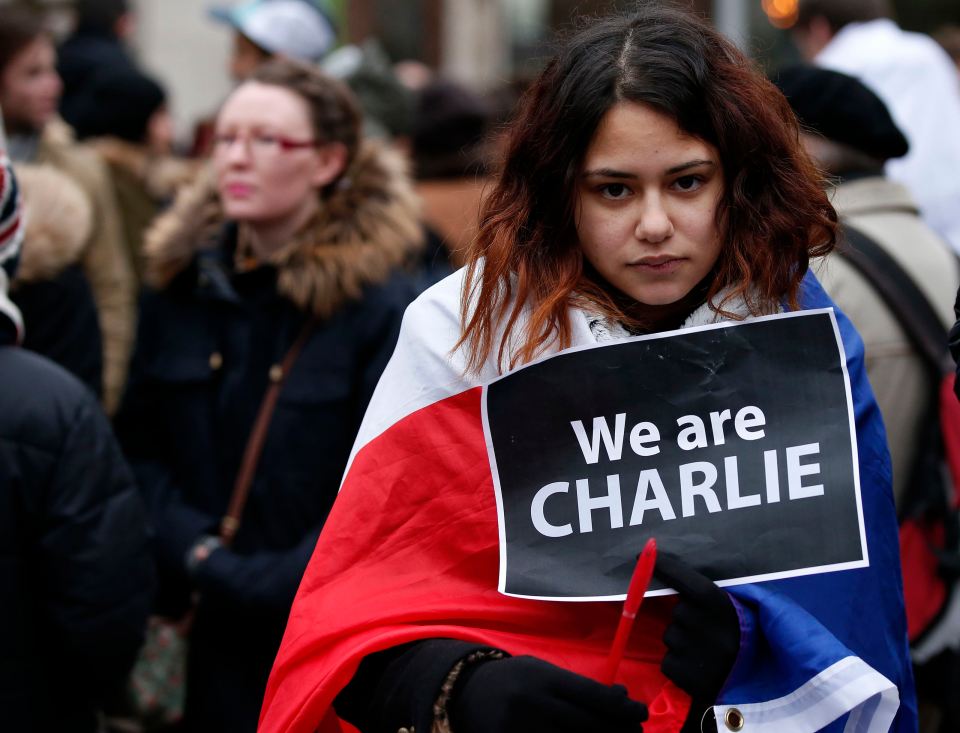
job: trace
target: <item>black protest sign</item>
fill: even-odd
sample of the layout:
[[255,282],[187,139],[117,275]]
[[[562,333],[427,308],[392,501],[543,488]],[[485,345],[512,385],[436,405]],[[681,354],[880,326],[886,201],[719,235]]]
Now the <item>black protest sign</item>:
[[[659,547],[678,555],[723,585],[868,565],[860,501],[851,397],[842,348],[832,311],[824,309],[631,339],[563,353],[519,369],[484,387],[484,418],[500,517],[501,553],[500,592],[524,597],[571,600],[623,598],[638,553],[648,537],[656,537]],[[667,592],[654,580],[650,592]]]

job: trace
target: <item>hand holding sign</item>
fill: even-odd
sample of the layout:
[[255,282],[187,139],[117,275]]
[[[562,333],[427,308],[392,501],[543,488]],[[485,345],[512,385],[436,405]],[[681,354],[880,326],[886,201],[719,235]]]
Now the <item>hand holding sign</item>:
[[729,595],[710,580],[672,554],[661,552],[658,557],[654,573],[658,579],[678,592],[681,597],[673,610],[671,620],[663,636],[667,651],[660,666],[664,675],[693,698],[689,722],[695,722],[694,730],[700,730],[699,723],[703,710],[713,705],[736,659],[740,642],[740,628],[738,615]]
[[607,686],[534,657],[522,656],[488,661],[466,668],[457,683],[450,704],[451,729],[463,733],[582,733],[586,731],[603,731],[607,733],[638,733],[648,716],[646,705],[629,699],[623,686]]

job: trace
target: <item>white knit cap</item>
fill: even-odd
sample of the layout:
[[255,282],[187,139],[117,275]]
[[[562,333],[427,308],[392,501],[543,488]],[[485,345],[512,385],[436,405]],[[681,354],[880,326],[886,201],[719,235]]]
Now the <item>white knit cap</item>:
[[231,25],[257,45],[273,54],[279,54],[302,61],[317,61],[328,53],[335,45],[336,37],[333,27],[321,12],[307,0],[253,0],[232,8],[214,8],[210,12],[213,17]]

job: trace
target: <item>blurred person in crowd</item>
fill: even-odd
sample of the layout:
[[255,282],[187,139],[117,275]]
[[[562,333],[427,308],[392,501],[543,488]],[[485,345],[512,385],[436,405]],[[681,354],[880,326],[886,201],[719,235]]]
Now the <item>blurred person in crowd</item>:
[[[233,51],[230,62],[230,72],[235,81],[240,82],[247,78],[259,65],[272,58],[285,58],[320,64],[325,72],[347,83],[358,99],[364,115],[364,135],[388,139],[409,136],[413,112],[413,100],[394,74],[384,51],[373,38],[360,45],[347,45],[335,50],[337,32],[330,18],[312,0],[249,0],[238,6],[211,10],[214,18],[231,26],[234,30]],[[202,150],[210,128],[199,130],[195,149]]]
[[434,281],[466,262],[466,252],[478,230],[480,205],[484,189],[488,183],[487,172],[489,166],[487,140],[493,111],[484,98],[454,82],[436,77],[417,92],[417,106],[412,139],[412,156],[418,191],[423,203],[423,220],[428,229],[427,275]]
[[[122,226],[108,169],[94,151],[76,143],[72,130],[55,115],[62,86],[55,68],[56,52],[40,16],[21,5],[0,5],[0,103],[9,140],[9,156],[19,164],[48,165],[69,176],[82,190],[92,210],[92,228],[83,248],[83,268],[94,295],[103,342],[103,404],[109,414],[116,408],[125,381],[134,328],[135,281],[122,236]],[[43,211],[42,216],[56,216],[59,212]]]
[[[18,347],[24,328],[18,309],[7,297],[7,284],[14,277],[23,230],[16,185],[5,155],[0,161],[0,381],[0,530],[0,697],[4,730],[38,733],[95,733],[98,729],[98,710],[126,674],[142,641],[155,581],[149,550],[146,517],[142,501],[107,421],[91,393],[80,382],[51,361]],[[23,245],[26,253],[34,245],[29,231]]]
[[230,71],[235,81],[241,82],[248,78],[259,65],[272,58],[279,57],[314,63],[318,62],[332,50],[336,42],[336,32],[328,18],[310,0],[250,0],[237,6],[215,8],[210,12],[214,18],[231,26],[234,30],[233,51],[230,62]]
[[[923,219],[907,188],[883,176],[884,163],[907,154],[908,144],[881,100],[857,79],[835,71],[810,66],[796,66],[780,70],[776,81],[804,126],[802,141],[813,158],[838,182],[831,196],[845,229],[868,237],[896,262],[931,304],[945,332],[953,324],[953,299],[960,283],[960,271],[954,251]],[[853,322],[864,341],[867,373],[884,419],[892,459],[895,501],[902,514],[926,503],[943,486],[937,465],[931,477],[925,442],[937,435],[939,414],[936,408],[941,376],[930,364],[887,301],[863,271],[845,257],[843,248],[814,266],[826,290]],[[956,654],[949,652],[928,670],[923,665],[946,651],[959,637],[945,628],[920,640],[912,650],[921,702],[933,699],[939,708],[945,701],[930,682],[950,660],[956,669]],[[944,728],[937,728],[940,713],[921,705],[922,731],[955,730],[958,720],[954,716]],[[859,240],[852,239],[849,246],[856,247]]]
[[[254,731],[268,674],[297,587],[336,493],[364,407],[393,349],[404,309],[416,292],[403,268],[419,258],[422,245],[416,198],[400,155],[382,144],[362,139],[359,107],[346,87],[309,65],[275,59],[259,68],[228,97],[217,118],[211,175],[182,191],[149,233],[145,247],[147,282],[155,288],[145,292],[130,385],[117,425],[152,513],[161,579],[160,613],[177,618],[199,596],[190,639],[185,720],[188,731]],[[217,533],[242,466],[252,460],[253,481],[234,543],[227,547]],[[259,459],[249,459],[251,432],[269,385],[283,379]],[[296,343],[302,349],[286,372],[282,366]]]
[[[864,528],[870,539],[870,568],[720,587],[685,563],[662,553],[656,562],[661,581],[679,592],[678,598],[646,598],[616,680],[602,673],[621,610],[608,594],[575,592],[577,603],[530,600],[556,589],[556,576],[604,572],[585,560],[584,546],[556,547],[574,524],[552,524],[547,541],[555,543],[528,562],[530,586],[504,592],[505,553],[538,542],[524,531],[508,550],[483,388],[514,370],[565,351],[595,351],[641,336],[667,385],[688,355],[672,360],[658,345],[667,332],[833,305],[808,268],[809,259],[833,250],[837,217],[824,191],[825,180],[799,144],[799,126],[784,98],[739,51],[699,16],[653,1],[640,3],[634,13],[590,22],[566,41],[525,95],[507,134],[506,153],[485,202],[467,267],[429,289],[408,308],[395,352],[372,398],[346,476],[300,587],[264,701],[261,733],[310,733],[337,730],[338,718],[366,731],[455,731],[458,733],[701,732],[724,726],[730,731],[916,731],[915,701],[908,657],[889,460],[879,413],[863,369],[863,346],[852,325],[836,310],[856,426]],[[651,385],[648,400],[624,385],[624,401],[642,413],[657,402],[702,411],[701,401],[727,391],[728,384],[692,376],[689,391],[680,395]],[[545,398],[503,412],[503,421],[550,401],[561,405],[582,384],[603,383],[616,367],[606,363],[564,379],[546,370],[525,384],[543,380]],[[593,532],[584,478],[579,501],[555,505],[550,522],[577,522],[582,533]],[[719,537],[691,530],[701,569],[726,552]],[[630,568],[633,554],[591,535],[592,549]],[[549,484],[532,503],[520,497],[512,507],[531,518],[546,490],[566,493],[570,483]],[[565,452],[546,435],[550,416],[532,417],[538,441]],[[746,543],[763,532],[748,519],[737,525]],[[817,383],[819,369],[799,369],[786,378]],[[618,470],[619,446],[595,475]],[[505,443],[532,445],[504,424]],[[715,372],[719,361],[705,354],[705,371]],[[604,509],[619,495],[609,482]],[[563,559],[551,573],[547,554]],[[559,424],[574,412],[551,413]]]
[[390,140],[404,150],[408,150],[413,129],[416,102],[414,95],[399,79],[382,45],[376,39],[370,38],[359,44],[349,44],[341,47],[327,56],[321,65],[325,72],[345,82],[358,99],[364,114],[364,131],[366,135]]
[[793,34],[803,56],[819,65],[857,77],[881,98],[909,143],[910,151],[905,157],[889,161],[886,173],[895,180],[904,183],[915,197],[927,222],[950,242],[953,248],[960,252],[960,182],[960,134],[960,91],[955,70],[945,52],[929,36],[903,31],[892,18],[892,6],[889,0],[800,0],[799,15]]
[[[63,90],[59,105],[61,115],[65,121],[76,129],[79,137],[83,139],[84,135],[77,127],[80,110],[88,104],[92,81],[97,74],[105,69],[134,69],[135,65],[126,46],[127,41],[133,34],[135,26],[134,14],[127,0],[77,0],[75,7],[75,26],[73,32],[59,47],[57,69],[63,82]],[[114,111],[123,114],[118,105],[113,105],[101,113],[107,115]]]
[[[923,221],[909,189],[883,175],[886,162],[907,155],[908,144],[883,102],[859,80],[846,74],[808,65],[781,69],[775,80],[806,129],[802,139],[809,153],[837,183],[830,195],[842,222],[873,239],[900,264],[933,304],[945,330],[953,324],[952,301],[960,283],[957,257],[947,243]],[[843,258],[842,251],[821,263],[817,272],[825,288],[854,323],[865,342],[867,373],[884,417],[894,472],[894,495],[901,507],[909,489],[924,421],[930,418],[931,400],[936,388],[924,356],[919,353],[897,318],[863,274]]]
[[76,109],[75,129],[109,166],[124,229],[124,237],[138,280],[142,277],[142,247],[145,230],[162,208],[170,203],[178,187],[190,181],[197,172],[198,164],[173,155],[173,123],[167,104],[167,94],[157,81],[132,67],[119,66],[99,70],[89,82],[87,94]]

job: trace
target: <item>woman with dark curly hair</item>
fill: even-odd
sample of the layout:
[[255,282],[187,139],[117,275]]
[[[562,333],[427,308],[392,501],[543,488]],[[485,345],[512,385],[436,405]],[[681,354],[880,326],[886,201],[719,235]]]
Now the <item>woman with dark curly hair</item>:
[[907,654],[887,451],[876,406],[864,377],[862,345],[846,318],[836,314],[852,387],[864,512],[870,531],[870,568],[720,588],[676,556],[661,555],[656,572],[680,599],[651,598],[643,605],[616,686],[598,682],[620,610],[611,602],[559,603],[497,594],[503,538],[501,495],[494,490],[484,429],[489,418],[479,389],[508,371],[569,348],[579,350],[636,336],[832,305],[808,269],[809,260],[834,248],[837,217],[824,192],[824,181],[799,144],[797,123],[782,95],[721,35],[693,15],[649,3],[634,14],[594,22],[570,39],[531,87],[512,126],[497,183],[486,202],[469,265],[422,295],[406,312],[399,344],[367,411],[342,489],[300,588],[268,689],[260,730],[302,733],[346,721],[364,731],[672,731],[722,727],[735,731],[910,730],[916,725],[913,687]]

